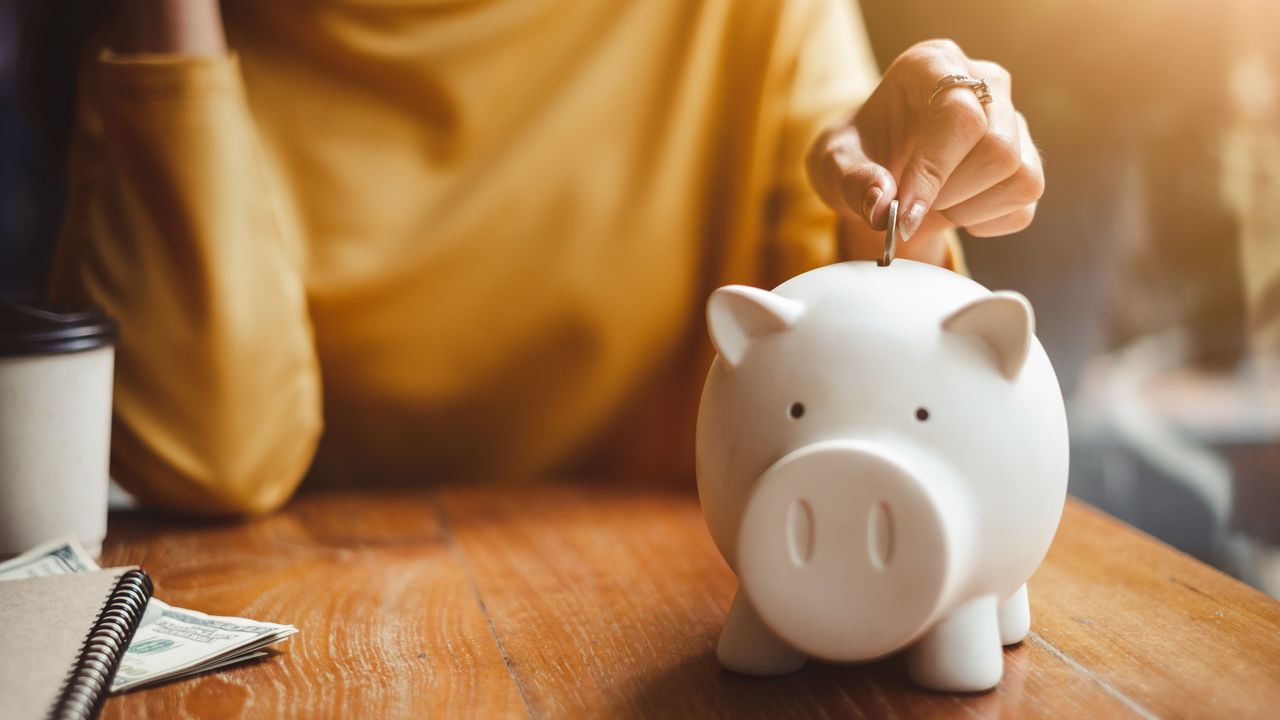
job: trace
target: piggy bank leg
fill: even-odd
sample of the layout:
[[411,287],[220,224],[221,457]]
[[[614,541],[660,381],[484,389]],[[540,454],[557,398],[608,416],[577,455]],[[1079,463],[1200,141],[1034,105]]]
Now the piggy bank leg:
[[732,603],[717,646],[717,656],[722,666],[734,672],[758,676],[772,676],[790,673],[800,668],[806,661],[807,657],[784,643],[765,625],[740,588]]
[[1002,645],[1012,645],[1020,642],[1028,635],[1030,628],[1030,612],[1026,587],[1024,583],[1015,593],[1000,606],[998,613],[998,620]]
[[919,685],[934,690],[958,692],[975,692],[989,690],[999,683],[1003,672],[1003,658],[996,595],[987,595],[969,602],[936,625],[918,641],[911,651],[909,664],[911,677]]

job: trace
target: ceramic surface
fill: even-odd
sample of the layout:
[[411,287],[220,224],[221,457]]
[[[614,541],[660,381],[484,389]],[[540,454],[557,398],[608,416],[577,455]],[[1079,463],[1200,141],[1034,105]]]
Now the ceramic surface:
[[1002,674],[1002,645],[1020,642],[1030,629],[1025,584],[1047,552],[1065,503],[1068,456],[1067,420],[1057,378],[1035,335],[1032,308],[1019,293],[991,292],[963,276],[926,264],[898,259],[886,268],[865,261],[813,269],[770,291],[741,286],[719,288],[708,302],[708,325],[718,353],[706,382],[697,424],[698,489],[711,535],[741,583],[719,642],[721,664],[739,672],[769,676],[798,669],[809,656],[843,662],[871,660],[911,647],[911,677],[924,687],[975,692],[996,686]]

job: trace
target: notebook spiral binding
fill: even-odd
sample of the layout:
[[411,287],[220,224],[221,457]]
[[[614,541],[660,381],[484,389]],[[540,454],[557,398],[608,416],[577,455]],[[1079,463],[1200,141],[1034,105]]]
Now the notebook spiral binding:
[[82,646],[76,662],[65,681],[50,716],[54,720],[89,720],[98,716],[115,674],[121,655],[127,647],[142,620],[146,605],[153,591],[152,581],[145,571],[134,569],[123,574],[100,612]]

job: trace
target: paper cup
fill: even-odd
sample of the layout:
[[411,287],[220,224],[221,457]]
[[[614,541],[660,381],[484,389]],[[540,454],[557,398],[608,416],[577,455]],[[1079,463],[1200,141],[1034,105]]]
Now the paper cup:
[[97,309],[0,304],[0,558],[11,556],[61,535],[72,534],[95,558],[99,555],[106,530],[115,325]]

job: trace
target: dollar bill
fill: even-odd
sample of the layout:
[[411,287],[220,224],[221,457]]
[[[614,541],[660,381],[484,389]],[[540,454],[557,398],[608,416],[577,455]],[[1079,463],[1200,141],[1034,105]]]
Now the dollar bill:
[[241,618],[212,616],[194,611],[176,608],[153,598],[113,681],[112,690],[117,692],[240,662],[264,655],[262,649],[296,633],[294,626],[260,622]]
[[[112,692],[120,692],[239,663],[267,655],[265,648],[298,632],[294,626],[256,621],[245,618],[216,616],[174,607],[154,597],[148,603],[143,619],[122,660],[112,685]],[[74,539],[60,539],[40,546],[0,564],[0,581],[98,570],[98,565]]]
[[89,571],[99,569],[98,565],[79,545],[75,540],[60,539],[44,544],[0,564],[0,580],[40,577]]

